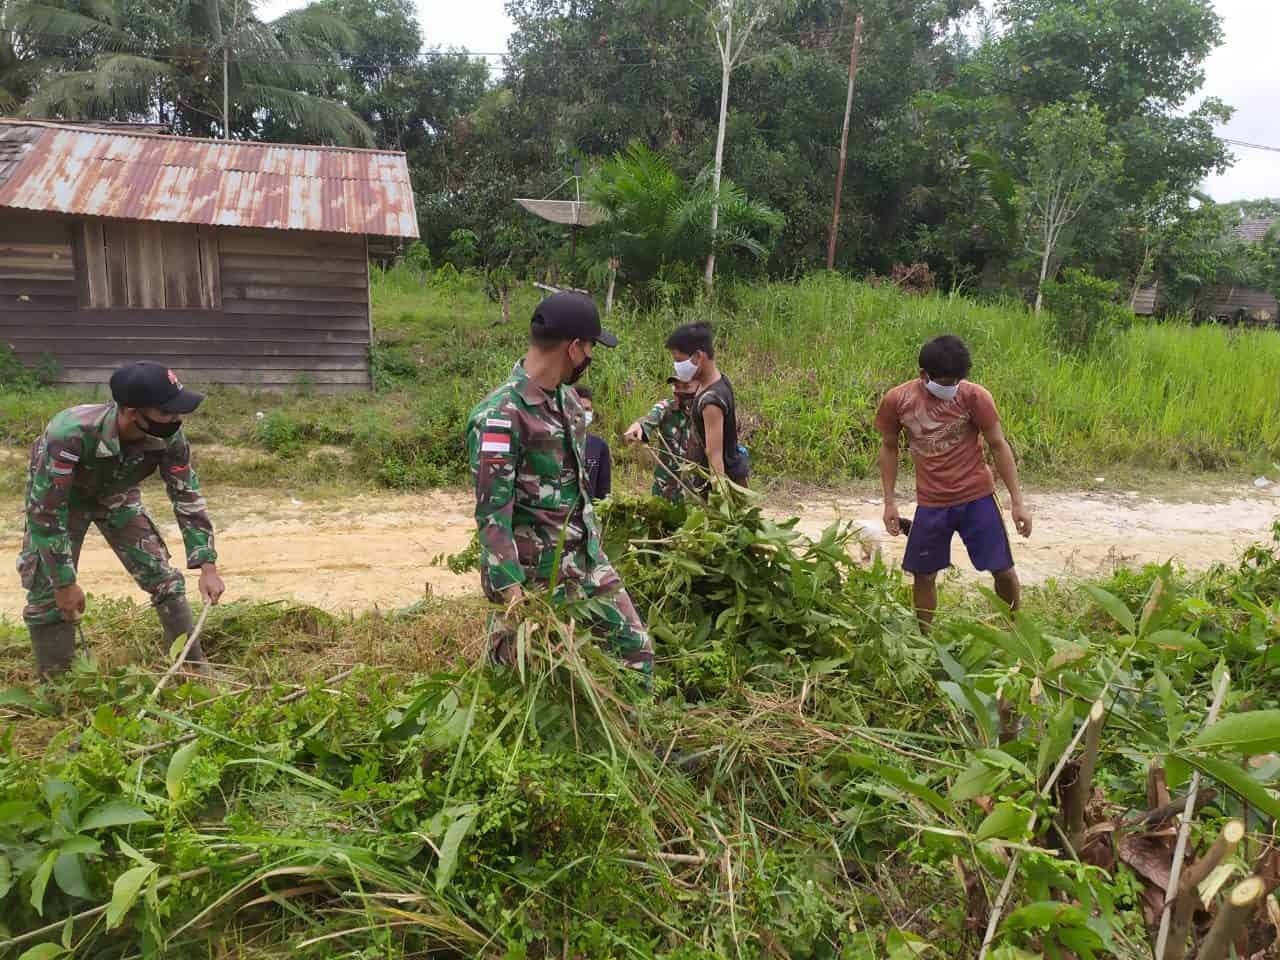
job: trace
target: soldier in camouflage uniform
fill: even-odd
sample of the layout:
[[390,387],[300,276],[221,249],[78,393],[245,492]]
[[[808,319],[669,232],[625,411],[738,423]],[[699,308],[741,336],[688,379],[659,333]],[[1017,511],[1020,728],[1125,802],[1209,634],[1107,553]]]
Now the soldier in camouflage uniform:
[[[96,525],[129,573],[150,596],[164,630],[166,650],[178,636],[189,633],[193,625],[182,574],[169,563],[169,552],[142,504],[139,483],[159,469],[183,536],[189,569],[201,569],[200,590],[206,602],[216,603],[225,588],[217,572],[213,533],[179,417],[197,408],[203,397],[183,387],[172,372],[160,364],[141,362],[118,369],[110,380],[113,403],[76,406],[57,414],[33,445],[26,492],[26,529],[17,567],[28,598],[23,615],[30,632],[37,671],[46,676],[67,670],[75,651],[75,624],[84,610],[85,596],[76,579],[79,554],[90,523]],[[188,659],[203,666],[204,655],[197,640]]]
[[697,389],[696,385],[671,376],[667,382],[672,385],[673,397],[657,402],[647,415],[633,423],[624,434],[625,439],[633,443],[642,441],[654,448],[659,462],[655,467],[651,494],[680,504],[684,497],[684,487],[680,481],[681,472],[688,463],[687,448],[692,429],[689,413]]
[[[602,548],[600,527],[587,492],[584,412],[571,386],[590,364],[594,342],[613,347],[617,338],[602,329],[594,302],[582,295],[561,291],[541,301],[533,316],[529,350],[508,381],[493,391],[470,413],[467,432],[468,453],[476,491],[476,520],[479,528],[481,584],[488,599],[509,604],[527,588],[547,589],[555,574],[557,595],[573,599],[592,598],[601,612],[590,626],[627,665],[650,676],[654,657],[648,632]],[[509,662],[513,628],[498,614],[491,625],[491,653],[498,662]],[[563,548],[558,572],[553,568],[562,537]]]

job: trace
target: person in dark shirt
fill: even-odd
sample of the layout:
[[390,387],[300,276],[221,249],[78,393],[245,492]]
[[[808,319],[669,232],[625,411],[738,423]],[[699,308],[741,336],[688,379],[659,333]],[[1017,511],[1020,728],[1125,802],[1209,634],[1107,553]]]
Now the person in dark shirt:
[[[588,433],[585,446],[586,466],[589,486],[588,493],[592,500],[601,500],[611,496],[611,454],[607,443],[600,437],[592,433]],[[590,429],[593,419],[593,394],[591,388],[586,386],[575,387],[585,414],[586,424]]]
[[721,373],[716,363],[712,328],[706,323],[690,323],[677,328],[665,342],[672,357],[675,376],[680,380],[697,384],[698,389],[691,413],[692,436],[689,453],[715,475],[725,477],[740,486],[747,486],[750,469],[746,448],[739,444],[737,428],[735,395],[728,378]]

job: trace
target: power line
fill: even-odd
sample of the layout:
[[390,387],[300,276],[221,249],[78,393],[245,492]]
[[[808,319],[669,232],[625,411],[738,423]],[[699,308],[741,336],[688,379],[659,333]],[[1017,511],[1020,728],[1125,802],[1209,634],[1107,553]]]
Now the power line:
[[1257,144],[1226,138],[1222,138],[1224,143],[1235,146],[1266,151],[1280,153],[1280,147]]

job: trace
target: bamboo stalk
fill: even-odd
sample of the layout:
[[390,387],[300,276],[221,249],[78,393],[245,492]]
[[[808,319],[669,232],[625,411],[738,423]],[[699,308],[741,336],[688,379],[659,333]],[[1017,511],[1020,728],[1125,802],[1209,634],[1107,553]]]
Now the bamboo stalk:
[[[1017,850],[1011,860],[1004,880],[992,909],[977,960],[985,960],[995,936],[1001,915],[1007,903],[1020,860],[1022,850]],[[1041,796],[1047,796],[1061,774],[1071,756],[1091,725],[1100,721],[1105,712],[1103,698],[1108,688],[1104,687],[1103,692],[1091,708],[1088,719],[1078,729],[1075,735],[1064,751],[1050,776],[1040,790]],[[1029,832],[1034,830],[1038,816],[1033,813],[1028,825]]]
[[1222,903],[1209,933],[1206,937],[1196,960],[1226,960],[1229,948],[1240,929],[1247,921],[1264,891],[1264,883],[1260,877],[1252,876],[1238,884]]
[[[1196,770],[1192,777],[1175,846],[1167,891],[1179,889],[1180,877],[1201,778],[1200,772]],[[1173,900],[1166,898],[1162,913],[1154,954],[1156,960],[1164,960],[1169,937]],[[1229,672],[1223,668],[1204,726],[1208,728],[1215,722],[1229,684]]]
[[1185,955],[1187,939],[1198,901],[1198,887],[1220,863],[1231,855],[1245,835],[1245,823],[1240,820],[1232,820],[1225,825],[1209,851],[1189,867],[1172,897],[1173,905],[1169,939],[1163,960],[1182,960]]
[[1085,812],[1092,790],[1093,779],[1100,750],[1104,712],[1099,704],[1095,704],[1090,713],[1086,728],[1085,743],[1075,781],[1071,784],[1064,799],[1067,813],[1067,831],[1071,846],[1078,851],[1081,847],[1085,831]]

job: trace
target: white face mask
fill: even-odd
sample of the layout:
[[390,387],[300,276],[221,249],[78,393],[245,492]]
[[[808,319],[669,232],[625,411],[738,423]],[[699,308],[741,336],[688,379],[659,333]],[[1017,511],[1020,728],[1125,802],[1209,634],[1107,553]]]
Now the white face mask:
[[586,426],[590,426],[593,421],[593,411],[588,410],[584,412],[584,421]]
[[925,385],[927,390],[935,397],[946,402],[952,400],[957,396],[959,388],[959,384],[948,386],[941,385],[929,379]]
[[699,370],[698,365],[691,359],[673,362],[674,373],[677,378],[683,382],[689,382],[693,380]]

